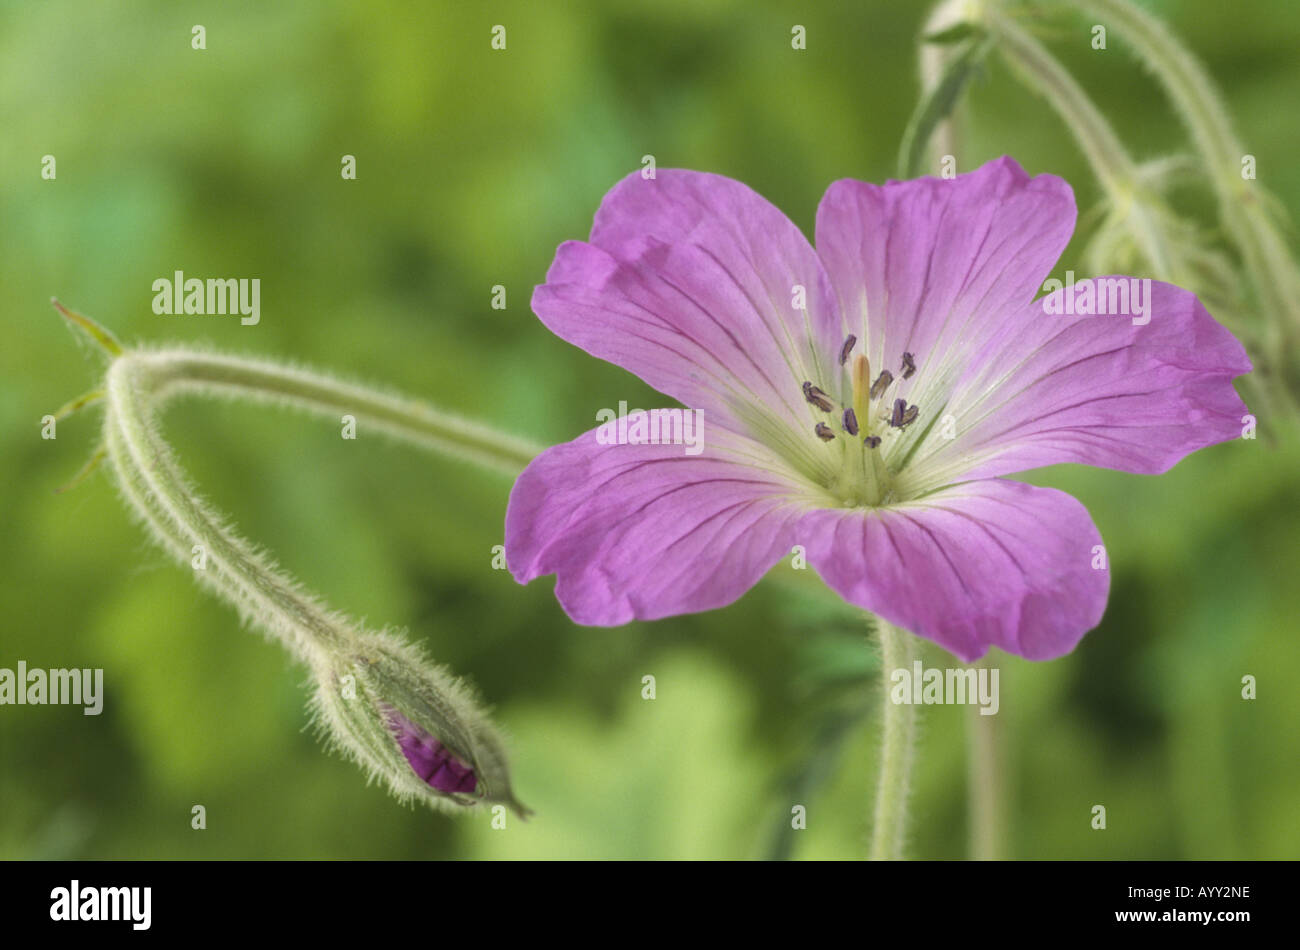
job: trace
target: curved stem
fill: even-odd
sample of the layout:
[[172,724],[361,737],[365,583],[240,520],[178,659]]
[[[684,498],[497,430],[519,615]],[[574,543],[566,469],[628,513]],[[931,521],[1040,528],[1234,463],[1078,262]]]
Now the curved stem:
[[514,476],[542,450],[540,446],[437,409],[429,404],[296,367],[288,367],[267,361],[178,349],[171,350],[132,352],[128,358],[148,371],[154,395],[159,399],[196,391],[219,395],[239,396],[257,401],[280,403],[338,419],[341,414],[354,414],[359,426],[367,425],[406,441],[481,464]]
[[1238,246],[1251,281],[1272,318],[1273,344],[1285,350],[1294,345],[1300,325],[1300,277],[1290,253],[1253,185],[1240,175],[1244,152],[1210,77],[1159,20],[1124,0],[1070,0],[1076,8],[1099,19],[1108,19],[1165,89],[1204,160],[1229,234]]
[[874,815],[873,833],[869,854],[871,860],[902,860],[906,833],[906,816],[913,761],[916,729],[916,708],[913,703],[893,703],[889,684],[893,671],[906,668],[910,679],[912,663],[917,656],[917,638],[877,617],[878,634],[882,656],[881,672],[884,689],[881,763]]
[[1134,239],[1157,279],[1179,282],[1182,277],[1167,238],[1159,225],[1156,211],[1139,191],[1136,165],[1107,120],[1067,70],[1039,43],[1005,16],[989,13],[985,24],[997,38],[997,46],[1004,59],[1027,79],[1027,85],[1044,96],[1071,132],[1113,205],[1125,210]]
[[106,384],[105,445],[127,499],[153,532],[160,543],[183,562],[202,560],[203,568],[194,567],[195,577],[280,641],[301,660],[310,661],[323,651],[335,651],[354,642],[359,633],[351,622],[323,605],[232,530],[229,522],[210,509],[190,485],[156,427],[156,411],[167,398],[189,391],[245,396],[257,400],[279,402],[326,414],[353,413],[359,422],[408,441],[516,474],[537,451],[524,441],[494,433],[418,403],[311,372],[259,361],[181,350],[122,353],[109,367]]
[[309,662],[326,650],[342,648],[358,636],[351,625],[319,603],[233,531],[226,520],[211,511],[190,486],[175,461],[172,452],[159,435],[150,402],[153,385],[145,364],[131,355],[121,356],[109,368],[106,387],[105,444],[124,495],[155,535],[157,541],[181,561],[190,563],[196,578],[279,641],[299,659]]
[[[145,353],[123,351],[109,364],[104,389],[104,445],[123,495],[159,544],[183,564],[188,563],[197,581],[237,608],[245,621],[275,639],[310,669],[316,686],[311,705],[317,723],[337,748],[387,783],[396,796],[455,810],[479,802],[499,802],[527,814],[512,794],[500,738],[470,690],[395,633],[374,631],[329,608],[235,532],[230,523],[212,510],[188,481],[158,429],[155,416],[165,397],[189,388],[273,399],[324,412],[353,409],[377,426],[412,441],[441,448],[452,442],[458,455],[489,454],[480,432],[463,433],[434,410],[303,371],[184,351]],[[432,782],[405,750],[406,730],[434,738],[463,764],[474,788],[453,791]],[[511,456],[498,452],[500,467],[506,467]]]
[[[923,27],[918,53],[919,74],[922,96],[929,96],[940,83],[952,51],[945,45],[928,42],[923,38],[952,27],[961,22],[965,6],[965,0],[942,0],[931,11]],[[938,167],[944,155],[952,155],[960,167],[961,130],[958,124],[958,105],[936,125],[929,144],[929,157],[932,169]]]
[[[1158,22],[1122,0],[1073,0],[1076,6],[1107,15],[1124,26],[1124,34],[1144,56],[1179,108],[1210,169],[1227,229],[1240,248],[1247,273],[1265,309],[1266,346],[1251,349],[1257,365],[1246,384],[1254,401],[1275,409],[1270,416],[1283,426],[1300,425],[1300,411],[1293,388],[1296,329],[1300,326],[1300,276],[1259,195],[1231,172],[1239,168],[1227,160],[1241,151],[1207,77]],[[1194,288],[1198,282],[1194,267],[1161,223],[1170,212],[1140,184],[1137,167],[1103,115],[1061,63],[1008,16],[992,6],[981,7],[981,23],[995,35],[1002,58],[1024,77],[1027,86],[1045,97],[1077,141],[1114,208],[1124,214],[1124,222],[1156,279]]]

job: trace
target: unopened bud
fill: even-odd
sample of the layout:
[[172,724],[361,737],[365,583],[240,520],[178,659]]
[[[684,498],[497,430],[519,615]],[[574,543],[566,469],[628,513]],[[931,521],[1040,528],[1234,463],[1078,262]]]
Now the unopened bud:
[[319,723],[328,731],[333,744],[387,784],[400,800],[419,799],[448,811],[486,802],[506,804],[523,818],[530,813],[513,796],[501,738],[469,688],[442,667],[429,661],[419,649],[388,634],[367,634],[345,650],[320,656],[312,665],[318,683],[314,703]]

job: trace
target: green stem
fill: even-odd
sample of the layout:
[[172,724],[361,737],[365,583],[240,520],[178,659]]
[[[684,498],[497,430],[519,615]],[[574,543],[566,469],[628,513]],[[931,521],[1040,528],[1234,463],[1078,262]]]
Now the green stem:
[[359,427],[369,426],[411,442],[517,474],[538,450],[523,441],[475,426],[422,404],[306,371],[264,362],[183,350],[122,352],[110,365],[105,386],[105,445],[125,496],[162,545],[183,562],[190,562],[200,545],[204,567],[194,570],[195,577],[272,635],[300,659],[309,662],[323,651],[335,651],[354,641],[359,633],[351,622],[332,611],[276,567],[231,528],[229,521],[210,509],[190,485],[159,432],[155,414],[167,398],[187,392],[225,394],[287,404],[327,415],[354,414]]
[[[933,8],[923,27],[918,56],[920,83],[923,98],[932,95],[942,79],[952,53],[947,45],[928,42],[923,38],[960,24],[965,0],[944,0]],[[929,157],[931,170],[938,167],[944,155],[952,155],[962,167],[958,154],[961,140],[961,131],[958,125],[958,108],[955,108],[936,125],[929,142]]]
[[316,372],[266,361],[176,349],[172,350],[132,352],[129,358],[148,371],[155,394],[159,399],[194,391],[245,397],[256,401],[280,403],[327,416],[354,415],[360,428],[369,427],[424,447],[469,460],[515,477],[543,447],[440,410],[427,403],[340,380]]
[[[157,424],[157,413],[165,398],[190,389],[278,401],[325,413],[352,410],[378,428],[420,444],[496,462],[505,469],[521,457],[523,443],[511,442],[505,452],[480,429],[465,430],[430,408],[300,370],[186,351],[144,352],[121,350],[110,363],[104,386],[104,453],[111,461],[121,492],[160,546],[192,570],[194,579],[236,608],[247,623],[262,630],[310,668],[317,687],[311,703],[317,723],[340,750],[377,776],[385,778],[396,796],[454,809],[479,801],[504,803],[522,817],[528,813],[513,797],[499,737],[468,689],[393,633],[372,631],[326,606],[237,533],[229,521],[210,508],[186,478]],[[472,768],[477,784],[473,797],[445,794],[411,769],[393,734],[395,711],[434,735]],[[353,695],[342,683],[352,677]]]
[[[998,860],[1002,857],[1005,838],[1005,800],[1001,732],[997,715],[985,716],[977,703],[968,706],[968,784],[971,857],[976,860]],[[986,656],[975,665],[977,669],[990,667],[990,658]]]
[[1158,212],[1139,190],[1136,165],[1104,116],[1065,68],[1039,43],[1007,17],[990,12],[984,25],[996,36],[999,51],[1008,64],[1026,80],[1026,85],[1043,96],[1058,114],[1077,142],[1113,207],[1126,210],[1128,224],[1139,249],[1150,265],[1155,279],[1176,282],[1185,280],[1158,220]]
[[[1150,266],[1153,278],[1195,289],[1198,280],[1195,270],[1174,244],[1161,220],[1171,213],[1139,182],[1138,168],[1103,115],[1061,63],[1009,17],[991,6],[981,8],[981,22],[997,39],[998,51],[1027,86],[1048,101],[1080,146],[1112,206],[1124,215],[1124,224]],[[1245,382],[1251,402],[1265,410],[1277,427],[1300,427],[1300,410],[1286,369],[1291,368],[1290,329],[1300,311],[1300,285],[1290,259],[1253,190],[1241,188],[1247,183],[1226,178],[1222,166],[1239,148],[1233,144],[1229,153],[1216,146],[1206,158],[1218,187],[1225,221],[1241,246],[1248,273],[1268,313],[1266,346],[1251,349],[1257,367]],[[1189,57],[1183,63],[1168,66],[1168,73],[1183,77],[1176,91],[1161,69],[1156,69],[1172,95],[1186,100],[1182,114],[1193,115],[1200,130],[1197,140],[1232,134],[1224,114],[1206,78],[1190,78],[1198,71]],[[1132,16],[1123,23],[1135,31],[1130,39],[1150,56],[1182,52],[1159,24],[1127,5],[1123,0],[1094,0],[1108,11],[1130,10]],[[1212,105],[1197,109],[1196,103],[1209,100]]]
[[1284,240],[1272,220],[1253,183],[1242,178],[1241,163],[1244,153],[1228,114],[1208,74],[1158,20],[1125,0],[1070,0],[1076,8],[1100,20],[1106,20],[1133,49],[1165,89],[1204,160],[1228,232],[1238,246],[1248,274],[1271,320],[1272,344],[1290,358],[1300,326],[1300,277]]
[[105,444],[124,495],[154,534],[157,541],[183,563],[201,563],[201,569],[195,564],[194,576],[281,643],[301,661],[310,662],[324,651],[340,649],[357,638],[351,625],[306,592],[233,531],[228,521],[212,511],[190,486],[158,431],[150,399],[153,382],[145,364],[129,353],[116,359],[109,368],[106,385]]
[[916,727],[916,706],[910,703],[893,703],[889,684],[893,670],[906,669],[911,676],[913,660],[917,657],[917,638],[877,617],[878,636],[882,655],[881,671],[884,689],[881,763],[874,815],[873,833],[869,854],[871,860],[902,860],[906,835],[906,816],[914,754]]

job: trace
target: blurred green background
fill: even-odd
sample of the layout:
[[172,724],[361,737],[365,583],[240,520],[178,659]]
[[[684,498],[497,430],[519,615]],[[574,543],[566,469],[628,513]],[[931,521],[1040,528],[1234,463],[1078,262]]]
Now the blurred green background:
[[[527,306],[561,240],[585,237],[602,194],[650,153],[660,165],[715,171],[749,182],[810,234],[818,198],[836,177],[891,178],[900,135],[917,96],[915,41],[926,5],[878,1],[816,7],[745,0],[552,3],[144,3],[114,6],[88,1],[0,4],[0,265],[4,312],[0,371],[0,667],[104,667],[107,701],[96,719],[73,707],[0,707],[0,858],[855,857],[864,853],[876,762],[875,664],[860,617],[827,594],[767,581],[727,610],[614,629],[577,628],[555,604],[549,579],[523,589],[489,563],[500,536],[510,480],[373,439],[343,444],[332,426],[268,409],[187,401],[168,412],[165,431],[205,495],[329,604],[374,623],[404,626],[436,657],[476,681],[511,738],[516,788],[538,817],[495,832],[483,816],[454,819],[399,806],[351,764],[324,753],[306,724],[304,674],[150,545],[103,472],[69,494],[55,496],[96,442],[96,411],[61,422],[55,442],[39,438],[39,417],[95,384],[100,362],[76,342],[47,303],[53,293],[135,343],[175,341],[304,362],[389,385],[546,443],[574,438],[603,406],[658,404],[641,382],[550,336]],[[1260,441],[1214,446],[1158,478],[1068,467],[1033,474],[1085,501],[1108,544],[1115,578],[1107,616],[1071,656],[1049,663],[1000,661],[1010,856],[1046,858],[1283,858],[1300,854],[1299,448]],[[1152,3],[1216,75],[1266,186],[1299,208],[1300,4]],[[1086,210],[1100,195],[1063,125],[996,62],[970,94],[966,167],[1009,152],[1030,171],[1066,176]],[[960,858],[967,854],[965,708],[925,709],[910,850],[917,857]],[[1053,43],[1140,158],[1179,150],[1183,133],[1148,77],[1120,48],[1094,53],[1083,39]],[[262,279],[262,320],[152,314],[152,281],[174,272]],[[807,830],[787,832],[792,804],[808,807]],[[808,50],[790,50],[791,24],[807,26]],[[1258,700],[1240,699],[1242,675],[1259,677]],[[507,51],[489,49],[492,25],[507,26]],[[1107,805],[1108,830],[1092,831],[1090,807]],[[342,155],[357,156],[358,180],[340,179]],[[207,830],[190,829],[192,805],[206,806]],[[57,156],[57,180],[40,179],[44,154]],[[193,24],[206,26],[207,50],[190,49]],[[657,677],[658,699],[640,699],[645,674]],[[490,309],[495,284],[507,287],[507,310]],[[927,665],[952,665],[930,647]]]

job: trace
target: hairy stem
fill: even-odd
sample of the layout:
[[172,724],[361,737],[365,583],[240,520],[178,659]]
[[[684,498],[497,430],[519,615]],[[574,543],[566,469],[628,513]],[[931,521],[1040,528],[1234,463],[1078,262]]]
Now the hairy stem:
[[154,393],[159,400],[194,391],[284,404],[338,419],[342,413],[354,415],[359,426],[369,426],[390,435],[439,452],[459,457],[514,476],[540,452],[542,447],[434,408],[426,403],[336,379],[320,373],[260,360],[183,350],[131,352],[130,358],[147,369]]
[[893,703],[888,684],[894,670],[907,669],[910,673],[913,660],[917,657],[916,637],[877,617],[878,636],[882,655],[881,673],[884,686],[882,717],[882,741],[881,760],[874,814],[873,833],[869,854],[870,860],[900,860],[903,856],[906,833],[906,820],[916,732],[916,707],[911,703]]
[[110,366],[106,386],[105,443],[124,494],[164,547],[184,562],[190,562],[197,580],[237,607],[242,614],[278,640],[298,658],[309,663],[324,651],[343,648],[357,635],[350,625],[329,611],[276,568],[207,506],[187,482],[157,429],[149,399],[155,384],[146,365],[132,355],[123,355]]
[[206,392],[284,403],[324,414],[352,413],[360,426],[368,425],[413,443],[476,461],[515,475],[537,451],[523,441],[484,430],[421,404],[306,371],[263,362],[182,350],[148,352],[127,351],[109,366],[105,388],[105,445],[127,500],[172,554],[193,566],[196,578],[285,645],[297,658],[309,662],[322,652],[344,649],[359,635],[353,623],[323,605],[232,530],[228,522],[210,509],[191,487],[158,430],[155,414],[167,398],[187,392]]
[[[243,538],[203,500],[188,481],[157,427],[156,413],[167,397],[189,390],[272,400],[325,413],[348,409],[377,428],[419,444],[510,469],[525,443],[500,438],[493,444],[484,431],[450,420],[430,408],[304,371],[190,351],[140,352],[103,346],[113,357],[106,374],[103,452],[112,463],[122,495],[164,549],[191,569],[197,581],[237,608],[244,620],[279,642],[310,669],[316,684],[311,704],[316,722],[337,749],[386,782],[398,798],[423,800],[434,807],[458,811],[477,802],[501,802],[525,817],[527,811],[513,795],[501,739],[470,689],[393,632],[374,632],[324,605]],[[447,788],[416,769],[403,744],[412,735],[430,738],[455,757],[472,787]],[[73,321],[101,342],[92,320]]]
[[1186,282],[1163,230],[1159,225],[1157,211],[1139,190],[1136,165],[1107,120],[1067,70],[1039,43],[1007,17],[990,12],[984,25],[996,36],[999,52],[1032,90],[1042,95],[1058,114],[1082,150],[1099,182],[1113,205],[1126,211],[1129,228],[1139,249],[1150,265],[1154,278],[1177,283]]
[[1108,23],[1135,52],[1164,88],[1203,159],[1229,235],[1240,250],[1246,271],[1271,321],[1271,344],[1292,358],[1300,328],[1300,276],[1284,240],[1253,183],[1241,177],[1241,163],[1245,153],[1233,129],[1229,115],[1207,73],[1158,20],[1126,0],[1070,0],[1077,9]]
[[[940,82],[952,51],[946,45],[927,42],[923,37],[938,33],[961,22],[965,4],[964,0],[944,0],[933,8],[923,27],[918,56],[919,72],[922,96],[930,95]],[[937,168],[944,155],[950,155],[959,160],[960,133],[956,107],[953,112],[939,121],[935,128],[929,144],[929,157],[932,169]]]
[[[1137,167],[1103,115],[1057,58],[993,5],[980,7],[982,24],[995,35],[1000,53],[1030,89],[1046,98],[1080,146],[1112,206],[1123,215],[1124,225],[1151,269],[1153,278],[1195,289],[1199,283],[1195,268],[1161,221],[1171,214],[1140,180]],[[1266,338],[1251,350],[1258,366],[1245,382],[1251,400],[1281,426],[1300,426],[1300,408],[1295,397],[1293,332],[1300,323],[1300,278],[1258,195],[1239,178],[1224,177],[1228,152],[1218,145],[1205,159],[1216,181],[1225,222],[1241,249],[1250,282],[1256,288],[1264,305]],[[1130,11],[1125,24],[1134,26],[1133,42],[1148,53],[1178,51],[1177,45],[1158,23],[1120,0],[1096,0],[1098,9]],[[1176,84],[1188,101],[1214,98],[1212,87],[1195,66],[1189,56],[1168,71],[1185,79]],[[1225,114],[1215,99],[1213,106],[1193,110],[1202,129],[1197,141],[1219,134],[1231,135]],[[1174,96],[1164,71],[1156,70]],[[1237,154],[1240,147],[1231,143],[1230,154]]]
[[[998,860],[1002,858],[1005,839],[1005,806],[1001,733],[997,715],[985,716],[979,704],[973,704],[968,707],[968,788],[971,857],[976,860]],[[990,658],[986,656],[975,665],[977,669],[990,667]]]

